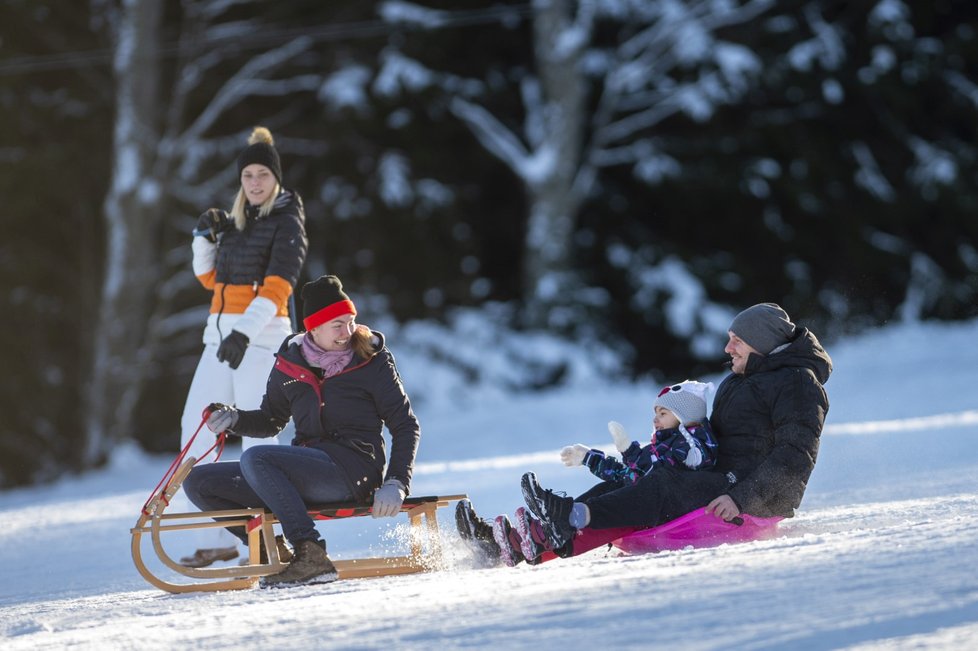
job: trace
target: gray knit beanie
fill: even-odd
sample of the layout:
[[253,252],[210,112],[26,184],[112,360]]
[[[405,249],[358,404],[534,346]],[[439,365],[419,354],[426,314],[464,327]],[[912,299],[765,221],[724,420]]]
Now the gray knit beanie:
[[670,410],[682,424],[694,423],[701,423],[706,419],[707,407],[707,395],[715,386],[711,383],[705,383],[689,380],[677,384],[665,387],[661,390],[655,402],[653,407],[663,407]]
[[796,326],[791,321],[788,315],[779,305],[772,303],[761,303],[748,308],[737,315],[728,329],[761,354],[766,355],[779,346],[788,342],[794,334]]

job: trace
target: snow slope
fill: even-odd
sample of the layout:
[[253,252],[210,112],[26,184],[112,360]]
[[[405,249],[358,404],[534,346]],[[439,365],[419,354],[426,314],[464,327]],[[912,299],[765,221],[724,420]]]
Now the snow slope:
[[[145,455],[130,447],[121,448],[109,469],[51,486],[0,493],[0,646],[6,650],[79,648],[142,649],[251,647],[355,649],[501,648],[864,649],[961,649],[978,647],[978,445],[978,320],[967,323],[896,325],[828,347],[836,368],[827,386],[832,404],[816,470],[798,517],[782,523],[780,537],[762,542],[626,557],[604,550],[535,567],[480,569],[457,541],[449,512],[440,516],[452,569],[428,574],[360,580],[297,589],[170,595],[149,586],[136,572],[129,557],[130,531],[142,504],[171,459]],[[459,410],[429,399],[419,411],[424,433],[414,484],[414,494],[466,492],[484,515],[511,511],[520,504],[518,478],[526,470],[535,470],[545,485],[577,493],[593,482],[586,470],[560,466],[556,450],[570,442],[609,447],[605,422],[619,419],[637,439],[646,437],[654,387],[648,384],[601,386],[590,380],[554,394],[511,396],[493,392]],[[400,549],[403,527],[363,518],[321,525],[336,558]],[[425,365],[394,342],[406,386],[425,375]]]

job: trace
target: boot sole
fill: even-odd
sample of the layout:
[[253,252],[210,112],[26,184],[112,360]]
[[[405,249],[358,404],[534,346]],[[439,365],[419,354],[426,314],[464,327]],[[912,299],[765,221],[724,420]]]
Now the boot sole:
[[542,522],[547,520],[537,496],[537,492],[536,487],[540,486],[534,472],[526,472],[521,479],[521,489],[526,506],[536,518]]
[[464,540],[468,541],[474,539],[474,528],[470,518],[471,510],[471,503],[467,500],[460,500],[457,505],[455,511],[456,527],[460,537]]
[[493,536],[496,543],[500,550],[500,560],[506,565],[510,567],[514,567],[524,559],[517,557],[510,538],[510,534],[512,527],[506,515],[500,515],[493,521]]
[[539,483],[534,472],[526,472],[521,479],[521,489],[527,506],[540,522],[548,541],[553,549],[559,549],[570,540],[573,536],[565,538],[558,531],[552,520],[545,512],[538,495]]
[[259,586],[263,589],[274,589],[318,585],[330,583],[334,582],[338,580],[338,573],[333,572],[312,577],[307,579],[285,582],[275,582],[261,581]]
[[516,510],[516,520],[515,527],[521,539],[521,551],[527,563],[533,564],[539,556],[541,556],[545,550],[544,546],[538,543],[534,540],[530,526],[526,509],[521,507]]

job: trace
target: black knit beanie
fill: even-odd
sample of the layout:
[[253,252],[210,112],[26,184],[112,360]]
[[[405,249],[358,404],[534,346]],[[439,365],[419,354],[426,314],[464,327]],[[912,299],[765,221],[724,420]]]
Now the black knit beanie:
[[779,346],[788,342],[794,335],[796,326],[790,320],[789,316],[779,305],[772,303],[761,303],[746,309],[736,316],[728,329],[761,354],[766,355]]
[[260,164],[270,169],[281,186],[282,182],[282,172],[279,154],[274,146],[274,141],[270,132],[266,127],[255,127],[248,141],[249,145],[239,156],[237,160],[237,167],[239,179],[244,168],[251,164]]
[[346,314],[357,314],[355,306],[343,289],[340,279],[333,275],[326,275],[303,285],[301,292],[301,297],[303,301],[303,323],[307,331],[311,330],[317,326],[332,320],[339,316]]

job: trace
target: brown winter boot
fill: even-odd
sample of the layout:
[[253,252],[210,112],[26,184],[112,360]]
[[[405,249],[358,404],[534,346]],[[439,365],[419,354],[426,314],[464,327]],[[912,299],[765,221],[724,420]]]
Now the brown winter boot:
[[311,540],[302,540],[295,546],[294,555],[288,567],[280,573],[264,577],[261,581],[261,587],[289,587],[301,585],[308,585],[331,582],[337,580],[338,575],[335,567],[327,555],[323,546],[318,542]]
[[198,568],[207,567],[215,562],[231,560],[240,555],[236,546],[220,548],[211,548],[197,549],[193,555],[181,558],[179,563],[185,567]]

